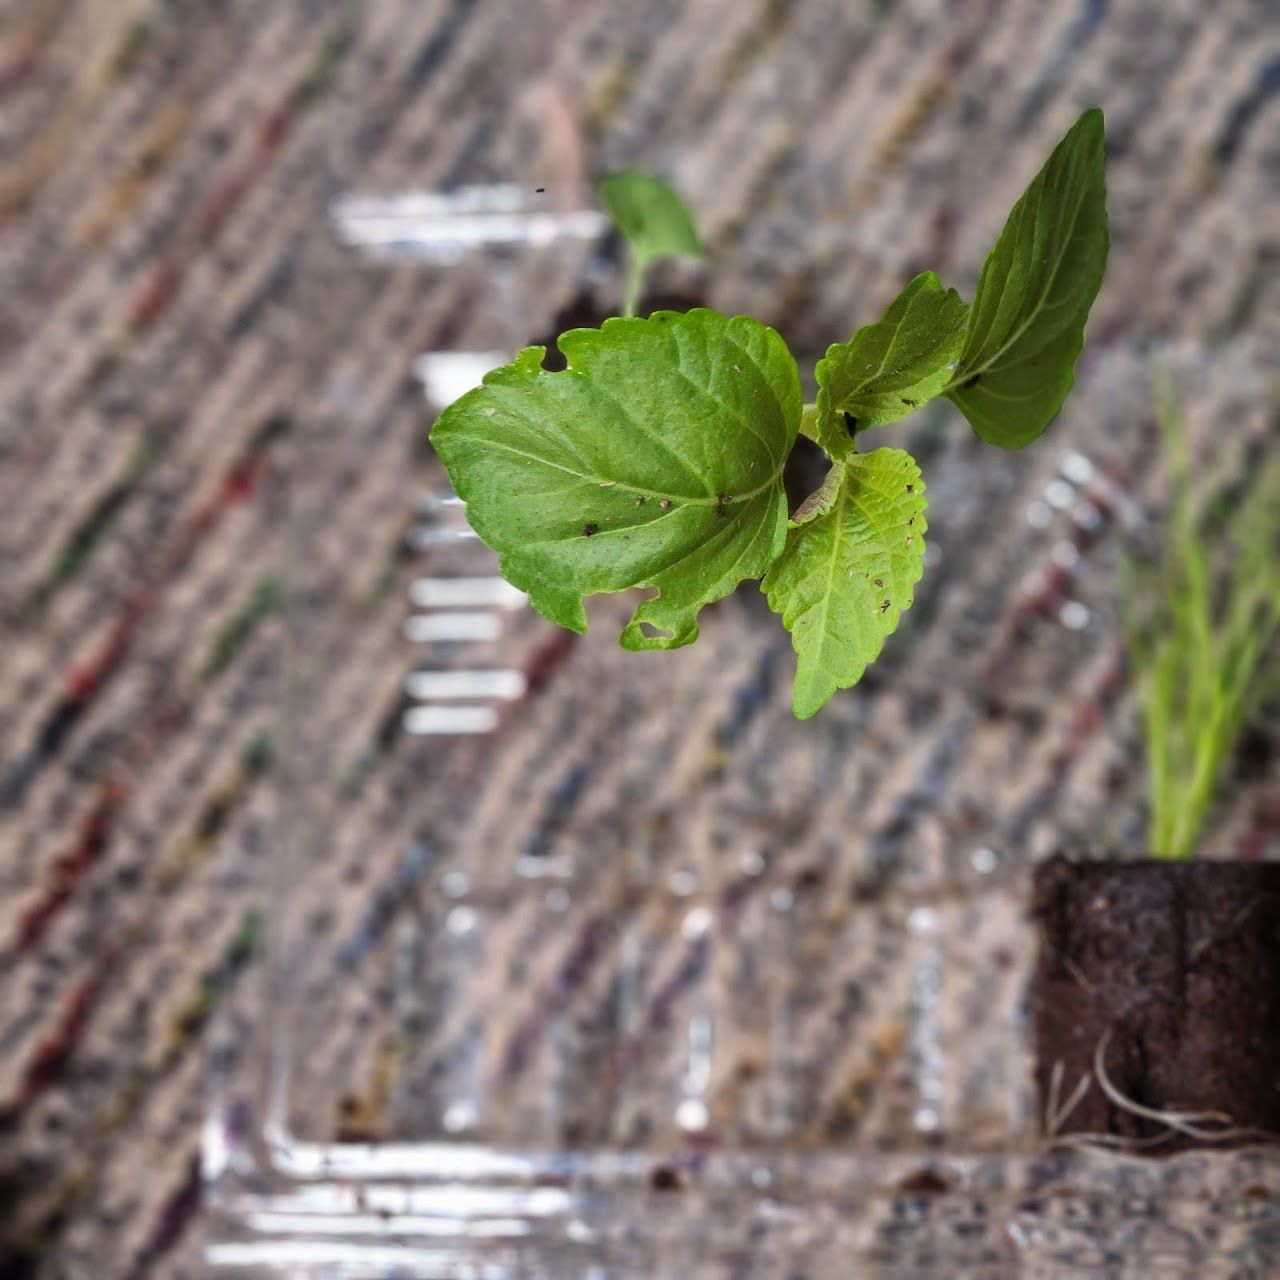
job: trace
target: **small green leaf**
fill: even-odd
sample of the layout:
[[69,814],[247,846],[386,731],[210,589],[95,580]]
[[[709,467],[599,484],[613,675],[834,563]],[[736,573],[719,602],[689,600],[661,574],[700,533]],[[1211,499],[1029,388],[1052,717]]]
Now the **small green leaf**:
[[607,177],[600,182],[600,193],[610,215],[628,242],[636,258],[646,263],[661,256],[686,254],[700,257],[702,249],[691,215],[677,193],[666,183],[651,175],[634,171],[625,171]]
[[698,309],[685,314],[662,311],[647,319],[611,319],[599,329],[572,329],[558,340],[569,367],[553,374],[540,367],[544,348],[529,348],[443,412],[431,437],[478,534],[499,553],[501,571],[545,617],[575,631],[586,631],[583,596],[638,586],[658,588],[658,595],[641,603],[620,637],[627,649],[673,648],[696,640],[699,608],[730,593],[742,579],[761,577],[782,549],[788,516],[781,474],[798,429],[802,405],[797,365],[779,334],[754,320]]
[[669,255],[701,256],[703,252],[692,217],[676,192],[660,179],[641,172],[625,171],[606,177],[599,185],[601,197],[611,217],[627,241],[631,251],[631,265],[626,312],[628,316],[634,312],[648,267],[656,260]]
[[799,719],[811,718],[837,690],[855,685],[897,625],[901,611],[909,607],[923,564],[926,501],[918,467],[910,455],[900,450],[882,449],[852,456],[841,466],[836,497],[820,515],[789,531],[784,552],[761,583],[771,608],[781,614],[798,656],[792,708]]
[[1018,448],[1039,437],[1060,409],[1074,381],[1074,364],[1082,346],[1085,321],[1102,280],[1109,244],[1105,203],[1104,124],[1100,109],[1085,112],[1062,140],[1014,208],[984,264],[970,311],[964,345],[947,393],[983,439],[1007,449]]
[[818,441],[833,458],[847,458],[853,451],[852,434],[867,428],[892,423],[939,395],[949,382],[964,339],[966,305],[954,290],[944,290],[934,272],[925,272],[911,280],[876,323],[860,328],[848,342],[830,346],[814,372],[818,383],[816,432]]

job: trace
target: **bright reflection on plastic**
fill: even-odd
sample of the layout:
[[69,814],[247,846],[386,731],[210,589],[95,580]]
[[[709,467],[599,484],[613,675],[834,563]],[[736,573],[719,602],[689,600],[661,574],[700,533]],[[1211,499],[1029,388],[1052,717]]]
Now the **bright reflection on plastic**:
[[601,212],[589,209],[561,212],[531,206],[528,190],[510,183],[462,188],[451,192],[413,192],[373,196],[343,195],[332,202],[330,212],[341,240],[380,259],[421,258],[445,263],[456,261],[470,250],[490,246],[546,246],[565,239],[593,239],[603,234],[609,224]]
[[490,732],[498,725],[498,713],[493,707],[475,705],[463,706],[442,706],[414,707],[404,713],[403,726],[406,732],[414,735],[482,734]]

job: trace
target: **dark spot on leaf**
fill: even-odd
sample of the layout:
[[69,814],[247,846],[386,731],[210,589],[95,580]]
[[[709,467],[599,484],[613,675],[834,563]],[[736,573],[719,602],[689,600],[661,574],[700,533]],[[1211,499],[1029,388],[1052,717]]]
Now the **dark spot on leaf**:
[[683,1182],[678,1172],[668,1166],[658,1166],[653,1169],[651,1176],[651,1186],[654,1191],[668,1192],[682,1190]]
[[919,404],[919,400],[904,397],[902,400],[903,405],[911,409],[917,408]]
[[732,495],[724,494],[717,499],[716,515],[722,518],[727,516],[729,504],[733,501]]
[[858,428],[858,419],[854,415],[844,412],[843,416],[847,430],[850,435],[854,435]]
[[874,581],[874,585],[878,588],[883,588],[883,578],[875,578]]
[[972,388],[977,385],[981,376],[980,374],[975,374],[960,385],[962,389],[967,390]]
[[887,611],[891,606],[891,602],[889,599],[885,599],[880,606],[880,610],[882,613]]
[[645,496],[642,495],[636,498],[636,506],[644,506],[647,500]]
[[907,522],[909,527],[914,525],[914,517],[909,517]]
[[598,525],[595,523],[586,523],[582,528],[582,535],[586,537],[592,536],[598,532]]
[[913,494],[915,490],[913,484],[908,483],[906,486],[906,493]]

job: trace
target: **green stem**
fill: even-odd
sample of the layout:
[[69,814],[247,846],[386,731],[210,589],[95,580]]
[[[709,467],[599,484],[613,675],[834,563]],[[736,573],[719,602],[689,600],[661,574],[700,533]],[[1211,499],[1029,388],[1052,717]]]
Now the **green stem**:
[[802,413],[802,417],[799,429],[799,434],[804,436],[819,444],[816,424],[817,416],[817,408],[816,403],[804,403]]
[[630,264],[624,301],[623,313],[624,317],[634,317],[640,300],[643,287],[646,264],[633,255]]

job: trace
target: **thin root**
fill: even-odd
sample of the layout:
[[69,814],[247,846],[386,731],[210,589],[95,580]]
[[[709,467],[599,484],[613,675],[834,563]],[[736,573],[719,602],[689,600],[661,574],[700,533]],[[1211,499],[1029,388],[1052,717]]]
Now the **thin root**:
[[[1098,1147],[1143,1150],[1158,1146],[1181,1134],[1196,1141],[1215,1142],[1247,1138],[1274,1139],[1280,1135],[1254,1126],[1237,1126],[1229,1115],[1219,1112],[1184,1112],[1154,1109],[1143,1105],[1123,1094],[1107,1074],[1105,1056],[1111,1033],[1109,1028],[1098,1041],[1094,1056],[1094,1072],[1084,1074],[1064,1104],[1059,1104],[1064,1067],[1061,1060],[1056,1061],[1051,1073],[1045,1117],[1045,1133],[1054,1144],[1081,1148]],[[1118,1109],[1166,1126],[1163,1132],[1143,1138],[1130,1138],[1102,1132],[1087,1132],[1062,1135],[1060,1129],[1086,1095],[1095,1075],[1103,1094]]]
[[1233,1126],[1232,1117],[1220,1112],[1178,1112],[1149,1108],[1124,1095],[1114,1084],[1106,1074],[1105,1055],[1111,1032],[1109,1027],[1100,1038],[1095,1049],[1094,1066],[1100,1088],[1115,1107],[1135,1115],[1167,1125],[1170,1129],[1198,1140],[1211,1140],[1224,1136],[1223,1130],[1206,1130],[1196,1127],[1202,1123],[1211,1122],[1227,1127],[1228,1132]]
[[1051,1074],[1048,1103],[1046,1108],[1045,1123],[1046,1132],[1050,1138],[1056,1137],[1062,1126],[1074,1111],[1088,1091],[1093,1079],[1089,1072],[1084,1073],[1066,1102],[1059,1107],[1059,1101],[1064,1065],[1060,1059],[1055,1061]]

